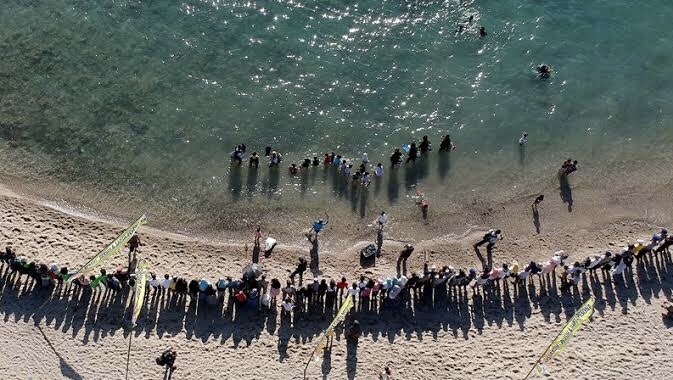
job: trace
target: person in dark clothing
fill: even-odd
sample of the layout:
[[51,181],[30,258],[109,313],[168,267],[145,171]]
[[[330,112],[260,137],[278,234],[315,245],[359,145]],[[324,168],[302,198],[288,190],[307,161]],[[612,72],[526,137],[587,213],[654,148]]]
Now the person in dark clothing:
[[305,169],[309,167],[311,164],[311,160],[309,158],[305,158],[302,163],[301,166],[301,167]]
[[199,291],[199,284],[197,280],[194,279],[190,281],[188,286],[189,294],[191,295],[192,299],[196,299],[198,295]]
[[421,154],[425,154],[430,151],[431,147],[431,144],[428,139],[428,136],[424,136],[423,135],[422,140],[419,145],[420,152]]
[[312,161],[312,165],[314,166],[318,166],[320,165],[320,161],[317,156],[314,156]]
[[418,148],[417,148],[415,143],[411,143],[406,162],[408,163],[411,161],[415,161],[418,156]]
[[156,358],[156,363],[161,366],[165,366],[168,370],[172,371],[176,369],[175,365],[174,364],[177,356],[177,352],[171,349],[168,349],[162,353],[160,357]]
[[256,152],[253,152],[251,156],[249,158],[249,167],[252,168],[258,168],[259,164],[259,157]]
[[391,165],[392,166],[394,167],[399,165],[401,161],[402,155],[399,148],[396,148],[395,150],[390,157]]
[[294,285],[294,277],[299,274],[299,282],[300,286],[303,280],[303,275],[307,268],[307,262],[305,258],[301,257],[299,260],[297,267],[294,272],[293,271],[290,275],[290,279]]
[[360,335],[361,337],[362,330],[360,326],[359,321],[355,320],[354,320],[352,324],[345,330],[345,337],[349,340],[358,342]]
[[439,151],[442,152],[447,152],[452,150],[453,146],[453,144],[450,135],[446,134],[448,135],[443,136],[442,141],[441,140]]
[[[407,260],[410,256],[414,250],[414,247],[410,244],[406,244],[403,249],[400,253],[398,257],[397,264],[397,271],[399,275],[399,273],[406,274],[406,264]],[[403,270],[401,272],[401,266]]]

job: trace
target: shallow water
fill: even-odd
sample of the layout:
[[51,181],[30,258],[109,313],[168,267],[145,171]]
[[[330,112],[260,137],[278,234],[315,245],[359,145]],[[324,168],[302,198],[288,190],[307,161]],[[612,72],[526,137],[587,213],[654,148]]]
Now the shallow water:
[[[347,210],[357,217],[373,217],[375,209],[413,205],[408,198],[420,187],[437,206],[478,198],[498,202],[553,186],[557,167],[568,155],[580,161],[579,181],[589,186],[655,180],[636,167],[645,164],[670,167],[672,159],[666,152],[673,138],[669,120],[673,107],[673,32],[670,28],[673,6],[662,0],[636,3],[628,1],[374,1],[264,2],[208,1],[164,2],[124,1],[94,2],[59,0],[42,2],[7,0],[0,11],[0,38],[4,61],[0,68],[0,138],[12,144],[1,149],[7,157],[16,156],[38,174],[119,194],[129,193],[148,202],[182,210],[194,219],[221,220],[231,210],[298,211],[308,215],[327,209]],[[284,164],[332,151],[358,159],[365,150],[372,161],[386,164],[392,148],[428,135],[437,150],[441,135],[450,133],[458,147],[448,155],[433,154],[394,175],[388,168],[385,180],[365,191],[349,186],[321,167],[293,180],[283,168],[277,174],[263,167],[256,173],[228,166],[229,151],[240,142],[261,153],[267,144],[284,153]],[[550,81],[539,81],[533,68],[544,61],[555,70]],[[516,142],[522,131],[530,132],[530,143],[522,152]],[[462,34],[456,33],[457,24],[471,16],[475,18]],[[481,39],[476,30],[484,24],[489,34]]]

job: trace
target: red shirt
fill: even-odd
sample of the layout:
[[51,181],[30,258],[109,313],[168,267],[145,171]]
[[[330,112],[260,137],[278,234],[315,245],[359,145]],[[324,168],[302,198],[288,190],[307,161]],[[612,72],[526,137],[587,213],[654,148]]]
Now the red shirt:
[[246,301],[247,299],[247,297],[243,291],[239,291],[236,295],[235,297],[238,302],[242,303]]
[[343,289],[348,287],[348,283],[346,282],[338,282],[336,285],[338,289]]

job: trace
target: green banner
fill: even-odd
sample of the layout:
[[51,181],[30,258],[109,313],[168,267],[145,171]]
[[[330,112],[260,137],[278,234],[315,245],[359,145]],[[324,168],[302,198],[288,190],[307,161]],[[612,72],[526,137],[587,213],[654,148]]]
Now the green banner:
[[142,308],[145,296],[147,280],[147,276],[146,263],[144,259],[138,263],[135,273],[136,275],[136,280],[134,290],[134,306],[133,310],[132,321],[133,325],[135,325],[138,317]]
[[69,276],[68,280],[69,282],[83,275],[86,276],[98,269],[124,248],[140,226],[146,223],[146,216],[144,214],[126,229],[112,242],[81,268]]

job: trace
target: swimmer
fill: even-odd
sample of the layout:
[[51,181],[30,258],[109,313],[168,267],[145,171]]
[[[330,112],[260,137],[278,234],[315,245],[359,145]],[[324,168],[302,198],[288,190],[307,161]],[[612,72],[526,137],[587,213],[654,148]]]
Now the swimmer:
[[519,142],[519,145],[523,146],[527,144],[528,140],[528,134],[527,132],[523,132],[518,142]]
[[312,162],[312,166],[318,166],[320,165],[320,161],[317,156],[314,156]]
[[548,79],[551,75],[551,71],[552,73],[551,67],[545,64],[542,64],[537,67],[538,77],[541,79]]
[[481,26],[479,30],[479,33],[481,37],[485,37],[487,34],[487,33],[484,26]]
[[289,172],[291,175],[295,175],[298,174],[298,170],[299,170],[296,165],[296,164],[292,163],[288,168]]
[[368,154],[367,153],[363,153],[362,158],[362,163],[364,164],[368,164],[369,162]]
[[311,164],[311,160],[309,158],[305,158],[302,163],[301,166],[301,167],[305,169],[309,167]]

